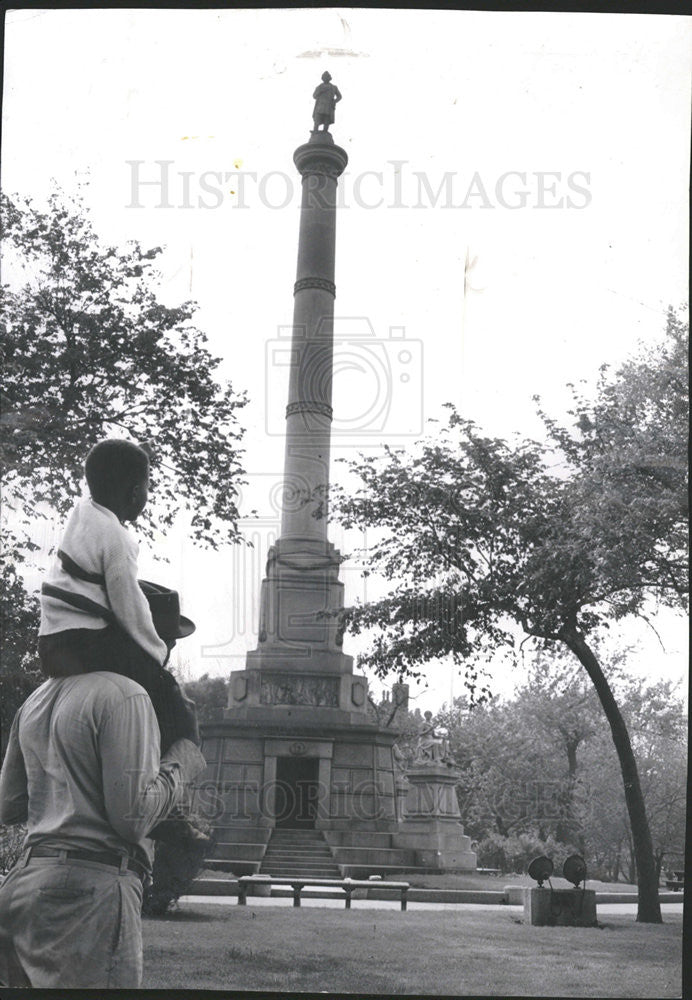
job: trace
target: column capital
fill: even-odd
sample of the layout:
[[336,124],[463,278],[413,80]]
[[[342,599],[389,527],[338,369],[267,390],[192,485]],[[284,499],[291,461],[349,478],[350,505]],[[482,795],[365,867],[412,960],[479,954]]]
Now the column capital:
[[298,147],[295,151],[293,157],[294,163],[303,177],[313,174],[323,174],[337,179],[344,170],[348,162],[348,155],[344,149],[334,144],[332,137],[328,132],[317,132],[312,134],[310,141]]

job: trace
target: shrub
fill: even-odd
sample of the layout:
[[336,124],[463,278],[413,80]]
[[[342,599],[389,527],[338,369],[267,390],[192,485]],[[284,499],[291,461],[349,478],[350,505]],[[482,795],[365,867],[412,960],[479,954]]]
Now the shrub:
[[193,881],[203,869],[205,858],[213,850],[214,842],[210,825],[196,815],[193,822],[200,832],[204,834],[204,838],[196,841],[189,838],[156,842],[151,885],[145,887],[142,909],[143,914],[147,916],[162,916],[172,908],[180,896],[185,894]]
[[478,867],[498,868],[504,873],[525,874],[531,861],[542,854],[549,857],[553,862],[556,873],[561,873],[564,861],[569,855],[578,853],[574,846],[555,841],[551,836],[544,840],[536,834],[530,833],[522,833],[517,835],[507,836],[492,834],[479,841],[477,849]]

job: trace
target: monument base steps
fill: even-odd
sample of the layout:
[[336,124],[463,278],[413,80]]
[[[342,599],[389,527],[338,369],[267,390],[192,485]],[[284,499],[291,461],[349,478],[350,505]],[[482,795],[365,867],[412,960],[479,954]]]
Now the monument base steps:
[[335,863],[328,845],[320,831],[291,829],[287,830],[275,829],[270,839],[260,867],[260,874],[269,874],[279,877],[299,876],[321,878],[338,878],[342,875]]

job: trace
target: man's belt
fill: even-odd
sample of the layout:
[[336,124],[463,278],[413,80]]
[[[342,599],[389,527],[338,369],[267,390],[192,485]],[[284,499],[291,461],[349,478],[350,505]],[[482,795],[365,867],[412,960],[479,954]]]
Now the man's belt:
[[[114,852],[95,852],[80,850],[63,850],[55,848],[37,846],[29,848],[28,859],[36,857],[59,857],[65,853],[67,860],[78,860],[94,862],[120,868],[124,857]],[[138,875],[143,882],[148,874],[148,872],[144,865],[131,857],[127,862],[126,868]]]

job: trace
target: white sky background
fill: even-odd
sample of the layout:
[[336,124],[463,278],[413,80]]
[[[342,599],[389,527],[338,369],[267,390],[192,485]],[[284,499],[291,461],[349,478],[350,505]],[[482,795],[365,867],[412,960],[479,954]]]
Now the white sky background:
[[[177,649],[193,675],[242,669],[246,650],[255,646],[259,583],[276,514],[270,500],[281,480],[287,372],[271,362],[278,330],[291,324],[300,192],[292,151],[309,138],[313,90],[326,68],[343,94],[331,132],[350,155],[337,222],[335,419],[352,432],[335,436],[333,456],[414,441],[420,419],[443,416],[442,402],[451,401],[492,435],[541,434],[531,395],[538,393],[557,416],[567,407],[566,382],[595,378],[600,363],[617,362],[663,333],[666,307],[687,298],[687,195],[689,171],[690,18],[647,15],[308,9],[283,11],[25,10],[8,14],[6,33],[2,189],[45,200],[53,177],[69,191],[83,179],[96,230],[106,241],[164,245],[162,299],[171,304],[192,296],[200,305],[197,321],[236,387],[248,389],[245,510],[256,507],[263,516],[244,525],[259,547],[203,553],[186,542],[182,528],[155,548],[171,560],[165,567],[143,546],[140,574],[175,585],[199,630]],[[660,616],[666,654],[644,626],[629,626],[625,639],[642,644],[630,665],[651,676],[683,676],[686,670],[684,623]],[[415,705],[434,708],[462,687],[447,667],[437,667]],[[159,178],[158,160],[170,160],[168,207],[159,208],[160,190],[143,185],[133,208],[131,161],[141,161],[140,180]],[[356,567],[343,570],[347,603],[364,590]],[[200,186],[206,170],[237,175],[223,182],[207,178],[221,192],[217,200]],[[424,174],[433,192],[451,175],[435,206],[415,177]],[[356,543],[333,528],[331,539],[347,552]],[[542,200],[536,173],[554,171]],[[466,255],[474,264],[463,296]],[[484,193],[467,194],[476,173]],[[181,174],[190,171],[187,209]],[[345,650],[358,654],[357,640],[349,639]],[[402,356],[401,328],[410,352]],[[242,200],[238,170],[246,174]]]

